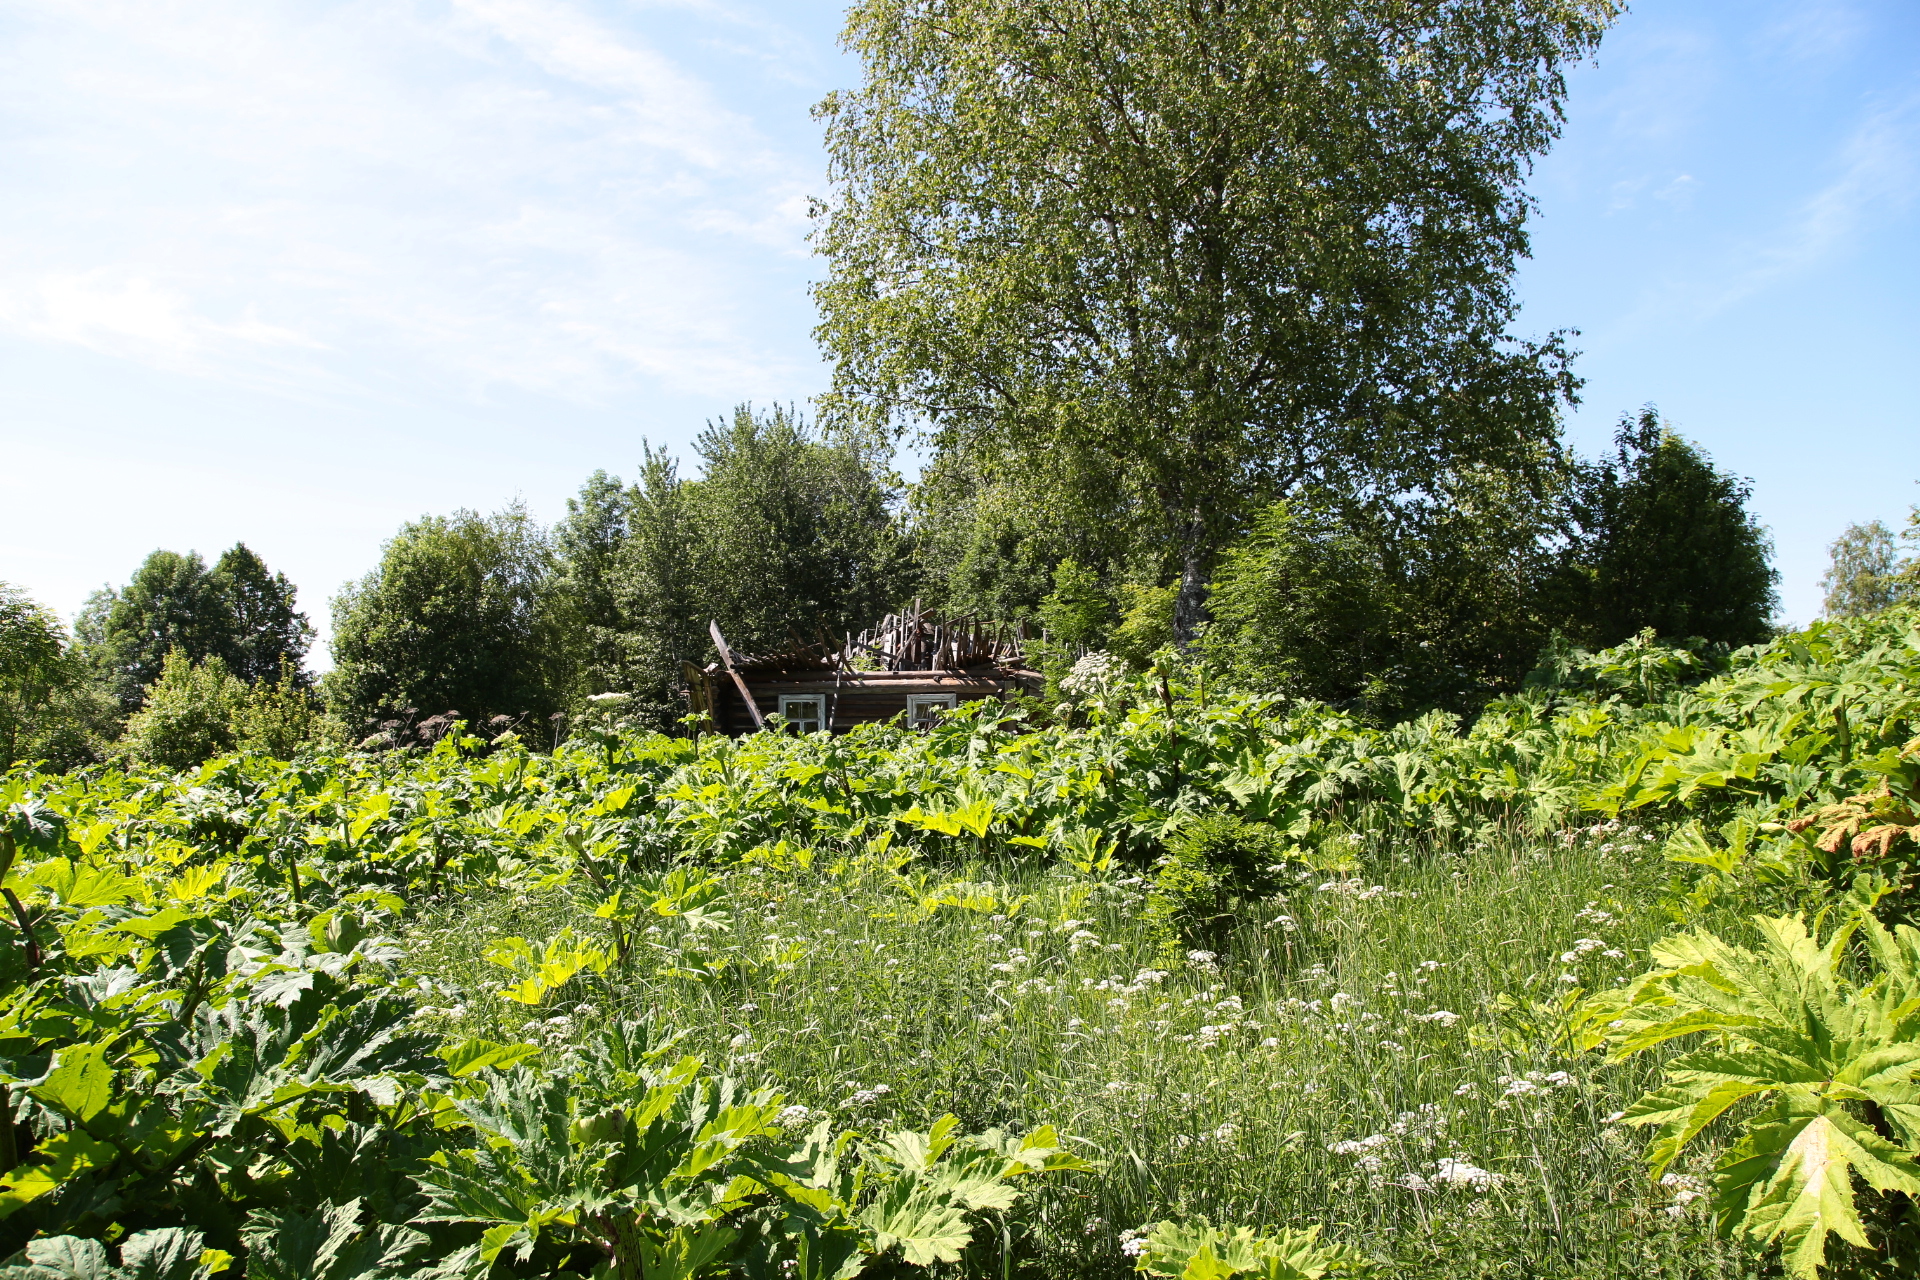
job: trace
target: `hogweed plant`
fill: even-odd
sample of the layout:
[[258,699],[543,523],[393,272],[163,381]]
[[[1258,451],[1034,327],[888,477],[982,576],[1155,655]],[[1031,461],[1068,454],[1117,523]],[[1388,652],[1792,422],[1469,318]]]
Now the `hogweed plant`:
[[[1579,1013],[1589,1043],[1604,1043],[1616,1063],[1684,1037],[1705,1043],[1667,1064],[1661,1084],[1624,1110],[1623,1122],[1654,1129],[1647,1159],[1657,1179],[1719,1120],[1732,1123],[1732,1138],[1713,1168],[1713,1207],[1722,1228],[1778,1247],[1789,1274],[1810,1279],[1827,1267],[1830,1234],[1856,1247],[1909,1256],[1920,1242],[1912,1199],[1920,1194],[1920,934],[1905,925],[1889,932],[1869,916],[1857,915],[1820,942],[1801,918],[1757,918],[1758,950],[1736,946],[1702,929],[1661,940],[1651,950],[1657,967],[1622,990],[1596,998]],[[1862,1213],[1856,1181],[1880,1195],[1881,1239],[1874,1238]],[[1857,938],[1866,953],[1856,962],[1848,947]]]

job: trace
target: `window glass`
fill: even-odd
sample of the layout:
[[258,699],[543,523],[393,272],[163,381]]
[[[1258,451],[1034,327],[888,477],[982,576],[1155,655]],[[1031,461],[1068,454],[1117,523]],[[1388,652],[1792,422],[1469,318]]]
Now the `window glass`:
[[782,696],[779,700],[779,712],[793,731],[803,734],[817,732],[823,727],[822,700],[819,696]]
[[955,707],[957,700],[954,694],[941,695],[910,695],[907,700],[907,720],[910,727],[928,729],[940,713]]

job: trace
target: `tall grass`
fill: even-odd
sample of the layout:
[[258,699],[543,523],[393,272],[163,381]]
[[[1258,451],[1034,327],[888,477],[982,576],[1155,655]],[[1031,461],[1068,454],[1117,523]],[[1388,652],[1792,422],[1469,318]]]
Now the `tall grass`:
[[[648,1014],[685,1032],[689,1048],[740,1077],[770,1079],[796,1104],[866,1131],[919,1125],[951,1111],[971,1128],[1059,1125],[1100,1167],[1044,1195],[1019,1229],[1018,1263],[1052,1276],[1114,1276],[1130,1269],[1121,1233],[1172,1215],[1277,1226],[1321,1223],[1407,1277],[1728,1277],[1760,1274],[1750,1255],[1714,1239],[1702,1203],[1647,1180],[1637,1136],[1609,1119],[1642,1091],[1658,1063],[1616,1068],[1553,1044],[1558,1012],[1577,991],[1625,980],[1669,922],[1655,907],[1666,873],[1649,835],[1599,828],[1569,840],[1511,837],[1452,854],[1407,843],[1372,849],[1360,877],[1323,876],[1246,912],[1224,955],[1170,953],[1141,920],[1145,881],[1120,869],[1094,876],[1017,862],[935,870],[917,866],[747,867],[728,871],[733,917],[722,954],[775,961],[705,979],[659,976],[644,957],[616,981],[575,982],[541,1011],[497,999],[506,974],[482,957],[489,940],[596,926],[560,888],[534,900],[472,899],[426,917],[411,938],[412,963],[461,1031],[566,1044],[600,1019]],[[926,908],[929,888],[958,880],[972,905]],[[662,958],[684,942],[668,920],[649,939]]]

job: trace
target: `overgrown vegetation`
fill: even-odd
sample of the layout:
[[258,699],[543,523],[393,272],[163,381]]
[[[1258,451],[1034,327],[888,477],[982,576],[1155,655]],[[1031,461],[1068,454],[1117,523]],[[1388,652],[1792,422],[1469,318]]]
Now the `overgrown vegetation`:
[[[1920,630],[1899,613],[1811,630],[1728,658],[1722,675],[1648,642],[1590,657],[1572,654],[1467,728],[1443,715],[1382,729],[1323,706],[1205,687],[1194,671],[1107,684],[1052,727],[983,703],[924,733],[880,725],[844,736],[688,740],[604,727],[548,754],[455,731],[429,750],[304,757],[228,756],[187,772],[14,773],[5,784],[9,911],[3,1051],[13,1117],[0,1234],[129,1266],[167,1230],[185,1275],[677,1275],[945,1267],[958,1273],[1112,1275],[1186,1249],[1206,1267],[1409,1275],[1750,1275],[1776,1239],[1796,1272],[1895,1269],[1910,1239],[1912,1135],[1901,1117],[1920,1051],[1883,925],[1911,912],[1920,869],[1911,794]],[[1818,912],[1854,923],[1819,953],[1828,1041],[1848,1036],[1873,1073],[1850,1092],[1792,1068],[1751,1017],[1717,1050],[1688,1005],[1744,982],[1741,956],[1795,928],[1746,920]],[[1706,1078],[1738,1061],[1868,1153],[1851,1161],[1879,1190],[1857,1217],[1791,1218],[1805,1196],[1857,1198],[1833,1165],[1814,1168],[1764,1105]],[[1721,1114],[1673,1131],[1669,1112],[1704,1088]],[[1644,1117],[1670,1126],[1648,1152],[1629,1126]]]

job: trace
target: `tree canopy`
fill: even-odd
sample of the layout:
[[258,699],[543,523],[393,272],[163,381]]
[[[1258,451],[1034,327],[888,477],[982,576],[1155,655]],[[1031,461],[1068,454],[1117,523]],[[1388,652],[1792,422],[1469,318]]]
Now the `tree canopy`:
[[110,737],[111,704],[89,681],[90,672],[57,618],[15,586],[0,581],[0,770],[26,760],[46,760],[55,767],[66,767],[95,759],[103,737]]
[[621,692],[636,695],[656,720],[678,713],[668,694],[683,664],[711,658],[707,622],[717,620],[733,646],[747,653],[864,627],[913,590],[913,547],[894,514],[899,484],[874,453],[846,440],[827,440],[787,408],[757,411],[744,403],[728,418],[711,422],[695,441],[701,476],[683,479],[677,460],[648,448],[637,481],[626,488],[604,473],[590,478],[556,531],[557,589],[580,624],[576,638],[578,693]]
[[1751,483],[1717,469],[1696,446],[1667,428],[1652,407],[1620,420],[1614,457],[1585,468],[1573,502],[1578,531],[1568,557],[1575,572],[1574,596],[1563,604],[1572,630],[1593,647],[1612,646],[1648,629],[1669,639],[1696,638],[1737,646],[1767,640],[1778,601],[1770,538],[1747,509]]
[[194,664],[218,656],[231,674],[249,684],[279,678],[283,661],[299,670],[314,633],[305,616],[295,609],[295,589],[284,574],[272,573],[244,543],[236,543],[209,569],[199,554],[156,550],[148,556],[125,586],[97,591],[83,611],[78,628],[83,644],[125,713],[139,709],[146,689],[158,679],[168,654],[177,648]]
[[566,649],[544,591],[553,556],[548,534],[518,504],[488,517],[466,509],[445,517],[428,516],[407,525],[384,547],[380,566],[334,600],[333,670],[325,679],[330,701],[356,733],[383,719],[452,711],[478,724],[497,716],[550,715],[560,702],[556,667]]
[[[1920,558],[1901,556],[1895,535],[1882,520],[1852,524],[1829,546],[1829,566],[1821,581],[1824,594],[1824,611],[1830,618],[1864,616],[1920,596]],[[1910,542],[1920,540],[1920,508],[1916,508],[1903,538]]]
[[1212,560],[1258,506],[1308,485],[1386,492],[1416,490],[1461,462],[1525,468],[1557,431],[1556,397],[1573,392],[1560,339],[1523,342],[1511,336],[1513,267],[1526,250],[1524,176],[1558,131],[1566,66],[1591,51],[1616,10],[1610,0],[1265,0],[1213,6],[1168,0],[863,0],[850,11],[845,43],[863,61],[864,85],[822,102],[835,193],[818,212],[817,244],[828,260],[818,335],[836,367],[828,415],[871,431],[924,426],[938,442],[1016,470],[1037,452],[1085,451],[1123,486],[1113,514],[1170,545],[1180,584],[1176,621],[1185,636],[1199,624]]

